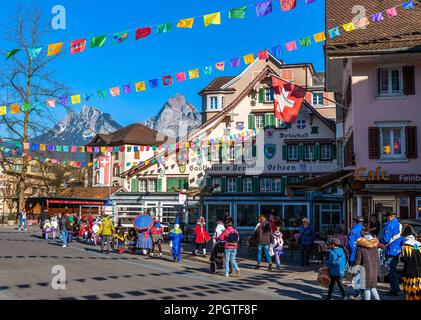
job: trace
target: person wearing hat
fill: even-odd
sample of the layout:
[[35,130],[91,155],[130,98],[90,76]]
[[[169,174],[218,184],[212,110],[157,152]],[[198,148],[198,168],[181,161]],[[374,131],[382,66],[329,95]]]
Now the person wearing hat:
[[206,243],[210,241],[211,237],[206,231],[205,224],[206,226],[206,222],[204,217],[200,217],[200,218],[197,223],[194,230],[195,238],[195,249],[193,253],[193,255],[197,256],[198,254],[199,249],[202,248],[203,252],[203,256],[206,256]]
[[398,221],[396,213],[390,211],[386,213],[387,221],[384,225],[380,234],[379,239],[382,244],[385,245],[385,251],[387,262],[390,268],[390,287],[391,289],[387,295],[396,296],[400,295],[399,282],[399,278],[397,272],[397,266],[399,262],[399,258],[404,240],[401,236],[402,229],[403,229],[402,225]]
[[170,245],[174,262],[180,262],[181,260],[181,243],[184,237],[183,232],[180,228],[180,222],[178,216],[175,221],[175,224],[173,229],[169,232]]
[[302,221],[298,238],[299,243],[301,247],[301,266],[310,266],[310,252],[313,247],[314,243],[316,239],[316,234],[314,230],[311,226],[308,218],[304,218]]
[[345,275],[346,263],[346,256],[344,251],[339,240],[340,239],[331,239],[330,242],[331,250],[329,255],[329,259],[324,264],[329,268],[328,273],[329,271],[330,283],[327,297],[325,297],[325,300],[331,300],[335,284],[337,285],[342,295],[343,299],[347,299],[346,293],[344,288],[342,284],[342,279]]
[[[364,228],[363,224],[364,222],[364,218],[362,217],[357,217],[359,216],[353,218],[354,224],[350,231],[348,235],[347,244],[347,249],[349,254],[348,258],[348,262],[351,267],[355,265],[356,256],[358,247],[357,246],[357,240],[361,237],[361,233]],[[356,289],[355,296],[354,296],[350,298],[359,299],[357,300],[362,299],[363,295],[363,291],[359,289]],[[357,273],[356,278],[360,277],[360,273]]]
[[411,226],[404,226],[401,236],[405,239],[402,248],[402,255],[401,259],[404,264],[404,267],[402,277],[403,289],[406,296],[406,300],[413,300],[420,301],[421,299],[421,243],[415,239],[416,234]]

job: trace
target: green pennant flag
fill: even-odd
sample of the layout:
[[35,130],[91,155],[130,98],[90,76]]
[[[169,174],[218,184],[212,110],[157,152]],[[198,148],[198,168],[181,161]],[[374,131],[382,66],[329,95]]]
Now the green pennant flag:
[[311,44],[311,38],[309,37],[305,37],[301,39],[300,40],[300,45],[303,47],[312,45]]
[[103,36],[96,36],[91,38],[91,45],[90,43],[91,48],[102,47],[104,46],[107,39],[107,36],[105,35],[101,35]]
[[170,22],[163,24],[159,24],[157,27],[157,32],[158,34],[162,33],[166,33],[171,31],[172,30],[172,26],[171,22]]
[[229,12],[229,19],[243,19],[245,18],[246,10],[246,6],[243,6],[243,7],[232,9]]
[[31,107],[29,103],[25,103],[23,104],[22,105],[22,111],[30,111],[31,109]]
[[97,91],[97,93],[99,98],[105,98],[106,96],[106,91],[104,90],[101,90]]
[[6,60],[7,60],[12,57],[21,50],[19,49],[14,49],[9,51],[8,51],[6,56]]

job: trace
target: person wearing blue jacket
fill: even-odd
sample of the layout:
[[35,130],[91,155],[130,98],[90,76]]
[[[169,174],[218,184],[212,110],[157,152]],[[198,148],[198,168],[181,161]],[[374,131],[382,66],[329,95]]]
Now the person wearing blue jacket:
[[363,217],[356,217],[353,219],[355,223],[353,227],[352,227],[348,236],[347,247],[348,252],[349,250],[349,263],[352,267],[355,263],[357,250],[357,240],[361,237],[361,233],[364,227],[363,225],[364,221]]
[[347,299],[345,291],[341,281],[345,275],[346,265],[346,256],[344,251],[339,240],[340,239],[332,239],[330,243],[331,247],[331,252],[330,250],[329,259],[324,263],[329,269],[329,276],[331,280],[330,282],[328,294],[325,300],[331,300],[331,299],[335,284],[336,284],[340,290],[343,299]]
[[316,239],[316,234],[313,228],[310,226],[309,221],[306,217],[302,221],[302,226],[300,227],[299,242],[300,246],[301,244],[301,266],[310,266],[309,257],[310,259],[310,252],[313,246]]
[[404,239],[401,235],[402,230],[402,226],[399,222],[396,214],[392,212],[387,212],[387,221],[384,225],[379,235],[379,239],[382,244],[385,245],[385,252],[388,264],[390,268],[390,285],[391,289],[387,295],[396,296],[400,295],[399,282],[397,271],[397,266],[399,262],[399,259],[404,241]]

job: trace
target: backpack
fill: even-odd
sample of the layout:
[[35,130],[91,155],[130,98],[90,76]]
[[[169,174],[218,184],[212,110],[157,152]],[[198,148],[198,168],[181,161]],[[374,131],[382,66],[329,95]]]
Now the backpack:
[[239,236],[237,231],[235,229],[234,232],[229,233],[227,238],[227,242],[230,244],[237,244],[239,241]]

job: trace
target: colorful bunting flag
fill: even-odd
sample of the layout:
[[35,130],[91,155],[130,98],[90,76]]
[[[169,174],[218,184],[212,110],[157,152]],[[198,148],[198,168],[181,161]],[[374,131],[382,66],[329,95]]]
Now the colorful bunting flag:
[[372,18],[373,22],[377,22],[385,20],[384,19],[384,17],[382,12],[379,12],[374,14],[373,13]]
[[269,59],[269,55],[268,50],[264,49],[266,50],[263,50],[258,52],[258,56],[260,60],[264,60]]
[[115,97],[120,96],[120,87],[116,86],[117,87],[110,88],[110,93],[112,97]]
[[106,96],[106,91],[104,90],[98,90],[97,93],[98,97],[101,98],[105,98]]
[[326,36],[324,32],[322,32],[315,34],[314,37],[315,42],[321,42],[326,40]]
[[246,6],[243,6],[243,7],[232,9],[229,12],[229,19],[244,19],[246,14]]
[[203,71],[206,76],[212,75],[213,71],[212,66],[207,66],[203,68]]
[[37,47],[39,48],[28,48],[28,52],[31,60],[35,60],[39,55],[42,52],[43,48],[41,47]]
[[176,74],[176,78],[178,82],[182,82],[187,80],[186,75],[186,73],[184,72],[180,72]]
[[94,95],[95,94],[91,93],[89,94],[84,94],[84,97],[85,101],[89,102]]
[[232,58],[230,62],[231,62],[231,68],[236,68],[240,66],[240,58]]
[[311,44],[311,38],[309,37],[305,37],[301,39],[300,40],[300,46],[304,47],[312,45]]
[[7,51],[6,58],[6,60],[10,59],[12,57],[21,50],[19,49],[12,49],[14,50]]
[[171,75],[167,76],[162,77],[162,82],[164,86],[172,85],[173,84],[173,80]]
[[116,32],[118,33],[114,33],[112,37],[113,39],[113,43],[116,44],[120,44],[124,42],[128,39],[128,32]]
[[189,18],[187,19],[183,19],[179,20],[178,25],[177,23],[177,28],[192,28],[195,20],[195,18]]
[[157,27],[157,32],[158,34],[170,32],[172,29],[172,24],[171,22],[167,22],[169,23],[159,24]]
[[224,71],[225,67],[225,62],[217,62],[219,63],[215,63],[215,65],[216,69],[220,71]]
[[199,69],[193,69],[188,71],[189,75],[190,80],[191,79],[194,79],[199,78]]
[[358,28],[364,28],[370,24],[370,22],[368,18],[369,17],[362,17],[364,18],[360,18],[358,21]]
[[50,107],[55,107],[56,105],[56,99],[47,99],[46,102],[47,106]]
[[413,2],[413,0],[410,1],[403,4],[402,5],[403,9],[405,9],[405,10],[414,8],[415,6]]
[[20,109],[19,105],[15,104],[13,105],[11,105],[10,108],[11,114],[16,114],[20,113]]
[[276,57],[280,57],[282,53],[282,47],[280,46],[274,46],[276,47],[272,47],[271,50],[271,54]]
[[3,116],[1,115],[6,115],[7,113],[7,107],[5,106],[0,106],[0,115]]
[[67,106],[69,101],[69,98],[66,96],[67,97],[63,97],[59,98],[60,102],[63,106]]
[[285,44],[287,52],[288,51],[293,51],[298,49],[297,46],[296,41],[292,41],[290,42],[289,42]]
[[296,0],[280,0],[281,6],[282,11],[288,11],[293,10],[296,6]]
[[152,87],[150,88],[155,88],[159,87],[159,83],[158,79],[151,79],[150,81],[149,79],[149,85]]
[[310,4],[315,2],[317,0],[306,0],[306,5]]
[[255,7],[256,7],[256,9],[257,17],[261,17],[269,14],[272,13],[272,1],[264,1],[266,2],[257,3]]
[[356,29],[354,24],[353,22],[349,22],[351,23],[343,24],[342,27],[343,27],[345,31],[350,32],[355,30]]
[[78,39],[80,40],[75,40],[71,42],[70,47],[71,45],[71,54],[75,54],[84,52],[86,48],[86,39]]
[[23,103],[22,106],[22,111],[31,111],[31,107],[29,103]]
[[135,85],[136,92],[138,92],[145,91],[146,89],[146,85],[145,81],[140,81],[142,82],[137,82]]
[[92,48],[101,47],[101,48],[105,45],[107,38],[107,36],[106,35],[102,35],[100,36],[96,36],[91,38],[91,40],[90,47]]
[[60,43],[49,44],[48,47],[47,52],[47,56],[52,56],[57,54],[60,53],[63,47],[64,42],[60,42]]
[[396,7],[391,7],[393,8],[390,8],[386,10],[387,14],[389,17],[393,17],[397,16],[397,12]]
[[136,40],[138,40],[146,37],[150,35],[152,30],[152,28],[150,27],[143,27],[145,28],[140,28],[136,30]]
[[126,94],[128,94],[132,92],[132,85],[130,84],[126,84],[128,85],[123,85],[123,92]]
[[248,65],[254,62],[255,60],[254,54],[249,54],[247,55],[246,55],[243,57],[244,61],[245,64]]
[[207,27],[212,24],[219,25],[221,24],[221,16],[220,12],[215,12],[217,13],[208,14],[203,16],[204,20],[205,27]]
[[82,95],[79,94],[71,96],[71,101],[73,105],[78,104],[82,103],[81,102],[81,96]]
[[336,27],[328,30],[330,38],[334,38],[340,36],[340,32],[339,27]]

